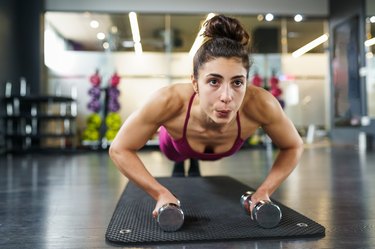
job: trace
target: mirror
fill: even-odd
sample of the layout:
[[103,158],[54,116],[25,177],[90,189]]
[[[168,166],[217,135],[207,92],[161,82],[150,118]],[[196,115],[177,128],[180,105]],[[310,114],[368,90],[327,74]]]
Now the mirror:
[[[121,106],[120,113],[124,119],[144,102],[152,92],[161,87],[176,83],[190,82],[191,66],[191,59],[188,54],[194,42],[200,27],[206,18],[206,14],[171,14],[137,13],[137,17],[143,53],[139,56],[134,52],[135,48],[128,13],[45,12],[45,61],[50,93],[69,93],[70,89],[75,88],[79,94],[78,117],[78,127],[83,128],[85,124],[84,117],[88,114],[87,105],[90,99],[87,93],[90,86],[89,77],[98,69],[102,80],[102,88],[108,87],[108,80],[116,71],[122,79],[119,88],[121,94],[120,102]],[[326,19],[306,17],[300,22],[296,22],[292,16],[276,17],[271,21],[267,21],[264,15],[239,15],[229,15],[238,18],[251,35],[253,45],[252,54],[254,64],[250,72],[249,81],[253,81],[254,72],[260,73],[264,85],[270,85],[269,81],[273,73],[280,78],[280,84],[283,88],[287,101],[285,111],[297,126],[304,127],[312,123],[322,126],[326,126],[325,110],[327,110],[325,95],[328,71],[326,45],[320,45],[310,50],[307,54],[296,59],[290,54],[328,31],[325,30]],[[292,94],[293,100],[287,97]],[[298,95],[293,94],[297,91]]]
[[373,118],[375,117],[375,60],[374,56],[375,50],[375,15],[371,15],[366,18],[366,42],[371,42],[369,43],[373,45],[366,46],[365,44],[366,54],[367,73],[366,77],[367,103],[368,115]]
[[[45,16],[46,24],[46,28],[55,32],[65,41],[67,50],[90,51],[132,51],[134,46],[128,13],[118,14],[99,13],[59,12],[46,12]],[[293,17],[276,17],[271,21],[266,21],[263,15],[254,16],[238,15],[230,15],[238,18],[252,36],[254,44],[257,46],[255,52],[260,53],[268,52],[277,53],[284,51],[290,53],[296,50],[302,46],[320,36],[324,33],[324,20],[320,18],[307,18],[300,22],[295,22]],[[188,52],[194,41],[201,25],[204,21],[206,16],[202,14],[174,14],[170,15],[166,14],[160,14],[138,13],[137,18],[143,51],[156,52],[170,51],[173,52]],[[312,53],[322,53],[325,49],[321,46],[309,52]],[[282,36],[285,36],[287,43],[281,44]],[[102,33],[102,37],[97,37],[98,33]]]
[[[366,0],[366,18],[365,22],[366,28],[365,46],[366,56],[366,80],[367,102],[367,106],[368,114],[371,118],[375,118],[375,60],[374,56],[375,50],[375,44],[368,45],[371,39],[375,38],[375,1],[371,0]],[[371,43],[375,42],[373,39]],[[367,42],[367,47],[366,45]]]

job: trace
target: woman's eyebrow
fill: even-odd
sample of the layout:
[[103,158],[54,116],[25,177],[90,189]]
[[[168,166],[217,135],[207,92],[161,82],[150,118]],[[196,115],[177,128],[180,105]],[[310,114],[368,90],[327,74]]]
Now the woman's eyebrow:
[[234,76],[230,79],[243,78],[247,78],[243,75],[236,75],[238,76]]
[[222,75],[214,73],[209,73],[211,74],[207,74],[206,77],[211,77],[214,76],[212,77],[224,78]]
[[[222,75],[214,73],[209,73],[211,74],[207,74],[206,77],[211,77],[224,78]],[[232,77],[231,78],[231,79],[242,78],[246,77],[243,75],[237,75]]]

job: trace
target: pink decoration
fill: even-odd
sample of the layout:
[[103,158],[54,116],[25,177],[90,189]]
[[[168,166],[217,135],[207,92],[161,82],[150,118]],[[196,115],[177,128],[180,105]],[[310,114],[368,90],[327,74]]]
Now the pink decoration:
[[278,97],[282,94],[282,90],[281,89],[277,87],[272,87],[270,91],[273,96]]
[[97,69],[94,75],[90,76],[90,81],[92,85],[96,87],[97,86],[99,86],[101,82],[101,78],[98,71]]
[[263,83],[261,82],[263,81],[261,77],[260,77],[258,73],[255,73],[255,74],[252,80],[253,85],[258,86],[256,87],[261,87]]
[[270,83],[273,88],[275,86],[278,85],[279,81],[279,79],[273,75],[270,79]]
[[111,78],[110,81],[112,87],[116,87],[120,82],[120,78],[118,74],[116,73],[114,73]]

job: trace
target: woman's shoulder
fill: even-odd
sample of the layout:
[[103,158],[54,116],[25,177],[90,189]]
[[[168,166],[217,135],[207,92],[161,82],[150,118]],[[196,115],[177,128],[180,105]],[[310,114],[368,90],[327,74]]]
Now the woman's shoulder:
[[185,108],[191,96],[194,92],[192,85],[187,83],[183,83],[179,84],[174,84],[163,87],[155,91],[150,97],[142,109],[146,111],[149,115],[156,116],[161,122],[165,122],[170,119],[179,115]]
[[166,104],[168,104],[177,108],[181,107],[181,105],[185,105],[186,101],[188,101],[194,92],[193,88],[191,83],[178,83],[170,85],[169,85],[160,89],[155,93],[157,98],[155,99],[158,99]]
[[264,124],[268,123],[272,120],[274,116],[279,114],[282,110],[278,101],[271,93],[264,89],[260,87],[249,85],[243,103],[242,110],[246,117],[254,121]]

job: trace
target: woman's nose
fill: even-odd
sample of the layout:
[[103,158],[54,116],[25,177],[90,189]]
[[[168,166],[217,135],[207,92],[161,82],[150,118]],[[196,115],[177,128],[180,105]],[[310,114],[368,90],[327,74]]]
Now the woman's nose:
[[230,87],[223,85],[223,87],[220,97],[221,102],[225,103],[229,103],[232,100],[231,91]]

